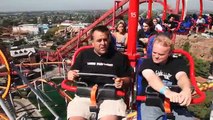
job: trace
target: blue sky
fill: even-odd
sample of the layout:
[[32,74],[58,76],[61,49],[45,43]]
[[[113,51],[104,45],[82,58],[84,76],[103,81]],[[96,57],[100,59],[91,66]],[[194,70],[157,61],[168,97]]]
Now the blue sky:
[[[77,10],[88,9],[92,10],[97,9],[108,9],[112,8],[113,4],[114,4],[114,0],[0,0],[0,12],[15,11],[32,11],[51,10]],[[189,0],[188,5],[189,3],[189,5],[188,9],[199,10],[199,0]],[[213,12],[213,1],[209,0],[203,0],[204,2],[204,10],[212,10]],[[175,5],[175,0],[167,0],[171,5]],[[140,7],[146,7],[145,5],[141,5]],[[156,6],[159,6],[159,4],[156,4]]]

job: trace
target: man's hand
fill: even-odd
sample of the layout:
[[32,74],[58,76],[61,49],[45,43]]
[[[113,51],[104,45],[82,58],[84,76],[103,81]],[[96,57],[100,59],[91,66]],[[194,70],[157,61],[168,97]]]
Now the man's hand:
[[192,97],[191,99],[192,94],[191,96],[191,90],[189,87],[188,89],[184,89],[178,94],[180,94],[180,98],[179,103],[181,106],[187,106],[191,103]]
[[76,77],[80,76],[77,74],[79,71],[80,70],[72,70],[68,71],[68,72],[67,76],[68,80],[74,81]]
[[165,97],[170,99],[170,102],[177,103],[179,103],[180,99],[180,96],[179,98],[180,94],[179,93],[171,91],[172,90],[167,89],[165,92]]
[[117,89],[122,88],[123,84],[123,80],[120,78],[114,78],[114,82],[115,88],[119,88]]
[[139,38],[140,41],[146,44],[147,42],[148,44],[148,38]]
[[170,99],[170,101],[174,103],[178,103],[182,106],[188,106],[191,102],[191,90],[190,89],[187,89],[183,90],[179,93],[178,93],[168,90],[165,92],[165,97]]
[[176,77],[176,78],[178,81],[178,87],[179,85],[182,90],[179,94],[180,94],[180,98],[179,103],[181,106],[188,106],[191,102],[192,97],[191,92],[191,84],[189,79],[186,73],[184,72],[178,72],[175,77]]

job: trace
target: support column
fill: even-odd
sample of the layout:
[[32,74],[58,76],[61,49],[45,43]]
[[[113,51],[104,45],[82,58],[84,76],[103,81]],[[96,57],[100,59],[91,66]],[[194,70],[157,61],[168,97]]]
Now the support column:
[[176,7],[175,14],[178,14],[179,13],[180,1],[181,0],[176,0]]
[[203,11],[203,0],[200,0],[200,14],[202,17]]
[[139,11],[139,0],[130,0],[129,2],[128,21],[128,39],[127,50],[127,54],[129,58],[131,66],[134,67],[136,66],[136,61],[138,57],[139,59],[139,55],[136,54],[137,50],[136,52],[136,48],[137,32],[138,21]]
[[148,19],[152,18],[152,1],[154,0],[149,0],[148,5],[148,10],[147,17]]

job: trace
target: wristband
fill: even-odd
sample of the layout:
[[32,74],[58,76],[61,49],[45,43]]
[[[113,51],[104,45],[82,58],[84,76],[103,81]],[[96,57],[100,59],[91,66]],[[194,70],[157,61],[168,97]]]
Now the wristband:
[[165,91],[170,88],[166,87],[168,86],[164,86],[158,91],[162,94],[165,95]]

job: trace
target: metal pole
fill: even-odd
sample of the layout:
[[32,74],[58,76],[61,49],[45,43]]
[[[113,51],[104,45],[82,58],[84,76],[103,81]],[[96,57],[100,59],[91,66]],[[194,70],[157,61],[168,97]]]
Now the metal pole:
[[[37,96],[36,97],[38,109],[40,111],[41,111],[40,102]],[[37,86],[35,81],[34,83],[34,87],[37,91]]]
[[167,0],[164,0],[163,8],[164,7],[163,13],[162,20],[165,20],[166,19],[167,9]]
[[152,0],[149,0],[148,5],[148,11],[147,18],[150,19],[152,18]]
[[178,14],[179,13],[180,1],[181,0],[176,0],[176,8],[175,13]]
[[6,106],[2,98],[0,98],[0,105],[4,111],[7,116],[8,118],[9,116],[9,120],[15,120],[15,116],[13,116]]
[[[43,58],[40,62],[40,76],[42,80],[43,78]],[[42,91],[44,91],[44,86],[42,81]]]
[[136,54],[136,48],[137,32],[138,21],[139,11],[139,0],[130,0],[129,2],[128,21],[128,39],[127,43],[128,41],[127,48],[127,54],[129,58],[131,66],[134,67],[136,66],[136,59],[140,57],[138,56],[140,55]]
[[182,12],[180,21],[183,21],[185,16],[185,0],[182,0]]
[[66,78],[66,69],[65,71],[66,65],[66,59],[63,59],[62,62],[63,72],[63,76],[65,80]]
[[12,62],[11,64],[12,68],[16,71],[17,71],[18,75],[20,76],[24,83],[28,85],[31,90],[38,98],[44,105],[44,107],[45,105],[47,109],[54,115],[56,120],[57,120],[61,119],[59,117],[55,112],[50,106],[50,104],[49,106],[47,102],[45,102],[45,100],[43,98],[38,92],[29,82],[26,77],[22,75],[22,74]]
[[202,17],[203,11],[203,0],[200,0],[200,14]]

